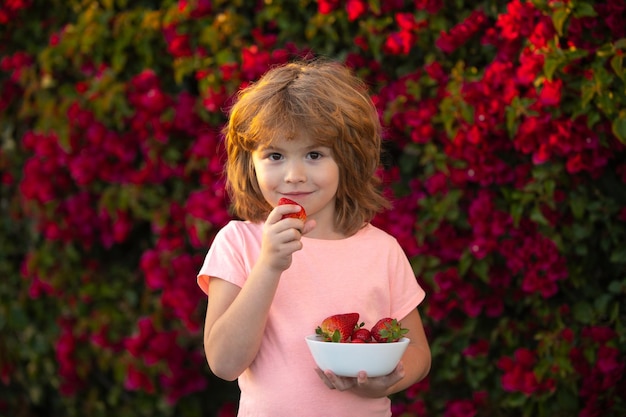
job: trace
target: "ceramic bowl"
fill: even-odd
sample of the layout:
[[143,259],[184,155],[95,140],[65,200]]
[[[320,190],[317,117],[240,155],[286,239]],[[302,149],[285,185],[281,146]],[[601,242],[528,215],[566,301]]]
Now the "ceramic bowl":
[[318,335],[308,335],[305,339],[309,349],[318,367],[323,371],[330,370],[338,376],[356,377],[360,371],[365,371],[369,377],[375,377],[387,375],[393,371],[399,362],[409,343],[409,338],[402,338],[398,342],[382,343],[336,343],[323,341]]

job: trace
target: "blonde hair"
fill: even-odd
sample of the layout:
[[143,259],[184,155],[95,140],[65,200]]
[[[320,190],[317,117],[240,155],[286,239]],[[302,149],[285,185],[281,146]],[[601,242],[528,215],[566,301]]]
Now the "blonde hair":
[[347,235],[351,235],[372,219],[378,211],[389,206],[388,202],[379,192],[380,179],[375,175],[380,163],[382,129],[376,108],[368,95],[367,86],[345,66],[335,62],[318,59],[304,62],[294,62],[270,69],[260,80],[241,90],[229,112],[229,120],[224,130],[228,160],[226,164],[227,186],[235,215],[250,221],[263,221],[272,208],[263,197],[257,181],[252,161],[253,151],[277,138],[293,139],[298,131],[305,130],[318,144],[331,148],[333,157],[339,168],[339,183],[336,201],[336,228]]

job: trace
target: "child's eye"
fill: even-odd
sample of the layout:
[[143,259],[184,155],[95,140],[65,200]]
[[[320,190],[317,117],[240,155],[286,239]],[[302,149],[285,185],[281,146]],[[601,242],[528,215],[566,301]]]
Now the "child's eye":
[[315,151],[308,153],[308,157],[313,160],[317,160],[322,158],[323,157],[322,153]]
[[282,159],[282,155],[280,153],[272,152],[274,153],[269,153],[267,156],[268,159],[272,161],[277,161],[281,159]]

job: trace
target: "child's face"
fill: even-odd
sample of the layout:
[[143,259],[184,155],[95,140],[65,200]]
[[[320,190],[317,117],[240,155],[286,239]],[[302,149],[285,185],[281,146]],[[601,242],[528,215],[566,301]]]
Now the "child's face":
[[252,158],[258,183],[264,197],[272,207],[277,206],[279,198],[286,197],[292,199],[304,207],[308,218],[314,218],[319,226],[323,224],[330,226],[334,225],[335,209],[335,200],[339,182],[339,167],[333,158],[331,149],[318,144],[306,135],[301,135],[291,140],[281,139],[275,140],[266,146],[261,146],[252,153]]

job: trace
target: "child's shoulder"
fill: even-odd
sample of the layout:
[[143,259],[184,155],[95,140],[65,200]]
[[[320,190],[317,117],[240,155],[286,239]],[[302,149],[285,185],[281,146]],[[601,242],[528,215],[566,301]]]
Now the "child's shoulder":
[[356,235],[369,240],[377,241],[383,243],[395,244],[397,242],[396,238],[389,233],[382,229],[369,223],[359,231]]
[[236,236],[243,238],[257,236],[261,234],[262,230],[262,223],[256,223],[248,221],[242,220],[231,220],[219,230],[218,235],[231,239]]

